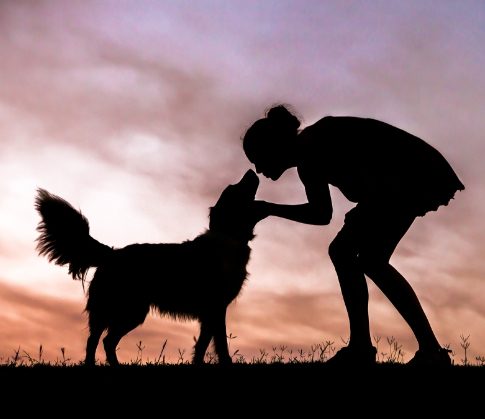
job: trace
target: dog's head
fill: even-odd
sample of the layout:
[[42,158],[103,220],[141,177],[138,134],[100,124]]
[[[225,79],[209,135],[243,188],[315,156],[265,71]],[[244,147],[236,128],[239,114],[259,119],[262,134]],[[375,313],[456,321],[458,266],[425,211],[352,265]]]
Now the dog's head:
[[254,237],[253,232],[255,225],[259,221],[253,208],[253,204],[259,184],[259,178],[253,170],[248,170],[238,183],[226,187],[214,207],[211,208],[210,215],[209,229],[214,232],[218,232],[239,240],[249,241]]

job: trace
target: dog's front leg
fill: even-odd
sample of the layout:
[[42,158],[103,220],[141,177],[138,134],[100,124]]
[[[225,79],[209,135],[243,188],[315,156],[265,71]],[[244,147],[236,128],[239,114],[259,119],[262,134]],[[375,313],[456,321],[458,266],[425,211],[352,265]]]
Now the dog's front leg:
[[200,319],[200,334],[194,347],[193,364],[203,364],[205,354],[213,335],[212,325],[209,319]]
[[226,325],[226,307],[220,311],[214,320],[214,339],[215,349],[218,356],[219,363],[226,365],[232,363],[232,359],[229,353],[227,338]]

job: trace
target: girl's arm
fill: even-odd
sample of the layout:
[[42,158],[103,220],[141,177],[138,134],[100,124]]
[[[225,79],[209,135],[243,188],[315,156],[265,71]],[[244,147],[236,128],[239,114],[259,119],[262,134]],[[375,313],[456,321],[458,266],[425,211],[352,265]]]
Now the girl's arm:
[[330,193],[328,183],[319,181],[317,182],[311,182],[299,175],[305,186],[306,195],[308,199],[308,203],[296,205],[289,205],[272,203],[264,201],[255,201],[256,210],[260,215],[258,218],[262,219],[271,215],[302,223],[314,225],[326,225],[330,223],[333,211]]

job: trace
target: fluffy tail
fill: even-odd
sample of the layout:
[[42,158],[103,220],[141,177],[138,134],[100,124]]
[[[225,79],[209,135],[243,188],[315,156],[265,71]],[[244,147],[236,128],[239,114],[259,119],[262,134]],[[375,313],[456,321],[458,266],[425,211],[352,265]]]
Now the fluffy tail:
[[84,280],[90,267],[97,267],[113,252],[112,248],[97,241],[89,235],[89,222],[80,212],[76,210],[65,200],[42,189],[38,189],[34,206],[43,219],[38,223],[37,231],[41,233],[37,239],[37,250],[40,255],[45,255],[50,262],[54,261],[57,265],[69,265],[69,274],[75,279]]

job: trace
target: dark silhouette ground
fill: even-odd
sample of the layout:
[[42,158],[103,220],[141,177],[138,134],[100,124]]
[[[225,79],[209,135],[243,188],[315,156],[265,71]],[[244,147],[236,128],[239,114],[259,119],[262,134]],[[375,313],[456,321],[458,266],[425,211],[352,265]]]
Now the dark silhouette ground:
[[185,417],[191,412],[201,415],[200,410],[237,417],[249,415],[256,418],[265,413],[270,417],[291,415],[295,417],[344,417],[356,415],[370,417],[422,417],[427,414],[433,417],[451,417],[450,409],[459,409],[453,415],[464,417],[467,412],[473,413],[476,408],[481,408],[485,378],[485,367],[453,367],[446,369],[411,369],[403,365],[380,364],[370,369],[329,368],[322,364],[280,364],[258,365],[239,364],[227,365],[191,365],[98,367],[0,367],[0,376],[2,384],[2,405],[7,406],[19,395],[22,401],[13,404],[16,411],[22,410],[22,406],[33,406],[37,414],[58,412],[64,416],[87,409],[89,416],[103,412],[121,417],[139,416],[143,412],[180,417]]

